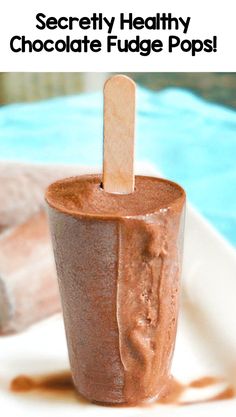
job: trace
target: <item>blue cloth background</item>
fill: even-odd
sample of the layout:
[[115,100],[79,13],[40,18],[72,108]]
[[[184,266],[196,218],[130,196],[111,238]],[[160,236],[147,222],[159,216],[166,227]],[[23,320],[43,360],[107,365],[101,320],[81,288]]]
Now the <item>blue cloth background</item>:
[[[149,161],[167,177],[176,181],[183,185],[187,191],[189,200],[210,220],[223,235],[236,246],[236,111],[208,102],[188,91],[172,88],[157,92],[138,88],[138,96],[136,155],[137,161]],[[61,163],[76,163],[84,165],[101,165],[102,155],[102,93],[89,93],[27,104],[17,104],[0,107],[0,159],[7,160]]]

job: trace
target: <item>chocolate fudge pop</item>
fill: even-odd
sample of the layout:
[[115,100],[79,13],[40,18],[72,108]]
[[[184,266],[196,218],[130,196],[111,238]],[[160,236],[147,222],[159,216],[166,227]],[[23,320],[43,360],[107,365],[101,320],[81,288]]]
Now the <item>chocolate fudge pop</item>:
[[[107,182],[109,191],[106,190],[104,178],[108,174],[106,166],[104,175],[87,175],[70,178],[55,182],[47,189],[46,198],[49,208],[49,216],[65,325],[70,361],[74,383],[78,391],[91,401],[114,404],[138,404],[162,396],[167,388],[170,375],[170,367],[174,347],[178,312],[178,302],[185,200],[185,192],[178,184],[162,179],[136,175],[135,180],[126,172],[120,182],[117,172],[113,172],[115,192],[111,192],[113,185],[112,180]],[[123,192],[117,192],[120,186]],[[124,192],[126,185],[129,192]],[[118,165],[122,167],[121,159]]]

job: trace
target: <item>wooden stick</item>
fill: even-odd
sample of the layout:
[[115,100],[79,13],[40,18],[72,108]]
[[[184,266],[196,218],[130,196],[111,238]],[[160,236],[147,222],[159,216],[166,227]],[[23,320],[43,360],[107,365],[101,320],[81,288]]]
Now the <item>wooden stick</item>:
[[135,117],[135,83],[128,77],[121,75],[116,75],[107,80],[104,87],[104,134],[103,169],[103,187],[106,192],[113,193],[128,194],[134,192],[134,139]]

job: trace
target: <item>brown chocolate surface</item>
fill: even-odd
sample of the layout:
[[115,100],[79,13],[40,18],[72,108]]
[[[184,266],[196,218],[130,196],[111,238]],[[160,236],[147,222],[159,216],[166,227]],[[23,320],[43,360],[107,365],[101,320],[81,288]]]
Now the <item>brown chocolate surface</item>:
[[102,188],[101,183],[101,177],[98,175],[83,175],[85,176],[73,177],[53,183],[48,189],[46,196],[47,202],[53,207],[63,212],[78,215],[82,215],[113,216],[136,216],[145,215],[167,208],[179,200],[183,199],[183,189],[173,182],[153,177],[149,177],[135,176],[135,191],[131,194],[114,194],[105,192]]
[[185,193],[178,185],[161,179],[146,177],[136,177],[136,192],[129,195],[116,195],[105,193],[100,187],[100,176],[83,176],[60,181],[50,186],[46,195],[48,203],[53,243],[63,310],[73,380],[78,391],[91,401],[115,404],[136,404],[161,396],[168,383],[176,333],[180,271],[182,250],[182,234],[184,211]]

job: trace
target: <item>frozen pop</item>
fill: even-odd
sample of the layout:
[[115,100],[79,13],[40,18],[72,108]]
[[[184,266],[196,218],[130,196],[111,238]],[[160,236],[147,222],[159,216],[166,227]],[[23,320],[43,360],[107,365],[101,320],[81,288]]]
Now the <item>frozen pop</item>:
[[[44,194],[47,186],[52,182],[65,176],[78,175],[78,167],[67,165],[22,163],[6,161],[0,161],[0,180],[1,184],[0,191],[0,199],[2,203],[0,206],[0,232],[8,228],[12,228],[25,222],[34,214],[45,208]],[[80,173],[86,173],[86,169],[80,168]]]
[[[134,405],[163,396],[168,387],[171,361],[174,347],[178,312],[178,302],[185,200],[185,191],[178,185],[170,181],[151,177],[139,176],[133,178],[132,143],[127,146],[129,153],[124,159],[120,149],[125,153],[124,141],[133,141],[134,107],[134,91],[132,82],[121,76],[116,76],[111,79],[105,89],[105,101],[110,95],[110,87],[114,97],[112,102],[109,98],[109,115],[113,128],[109,128],[110,121],[106,119],[106,102],[105,106],[104,147],[111,147],[103,150],[105,159],[103,175],[88,175],[70,178],[53,183],[47,190],[46,199],[49,206],[49,216],[67,338],[70,361],[74,383],[79,392],[91,401],[116,405],[123,404]],[[105,161],[111,157],[114,161],[113,166]],[[119,123],[118,131],[115,123]]]
[[[51,182],[63,176],[73,175],[78,172],[78,168],[73,166],[29,164],[25,163],[5,162],[1,161],[0,166],[0,179],[1,183],[0,196],[2,202],[0,209],[0,336],[21,331],[30,325],[59,311],[61,307],[55,268],[45,209],[45,203],[43,197],[45,188]],[[82,174],[86,169],[80,168]]]
[[56,274],[50,240],[47,220],[45,211],[40,211],[32,216],[25,222],[19,225],[6,230],[0,236],[0,335],[4,335],[21,331],[30,325],[61,310]]

